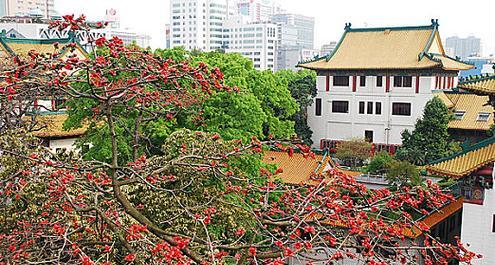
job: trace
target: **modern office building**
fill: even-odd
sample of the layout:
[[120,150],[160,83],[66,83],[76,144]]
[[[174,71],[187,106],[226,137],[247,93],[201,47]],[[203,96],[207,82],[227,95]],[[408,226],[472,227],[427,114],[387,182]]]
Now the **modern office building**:
[[269,22],[248,23],[244,23],[241,18],[235,19],[233,18],[226,21],[224,31],[224,42],[223,46],[226,53],[239,53],[252,61],[255,68],[261,70],[274,70],[275,67],[277,32],[277,25]]
[[188,50],[192,50],[197,49],[205,51],[214,51],[222,48],[223,40],[223,36],[224,22],[227,18],[228,12],[227,0],[170,0],[171,47],[183,47]]
[[311,49],[306,49],[295,46],[291,46],[287,47],[281,47],[277,48],[276,55],[277,55],[276,60],[276,64],[275,69],[276,71],[284,69],[297,70],[297,66],[300,62],[314,59],[317,56],[319,56],[319,51]]
[[322,45],[320,51],[320,55],[321,57],[329,55],[334,51],[337,45],[337,42],[333,41],[327,44]]
[[251,22],[267,22],[271,20],[272,15],[282,12],[280,5],[278,3],[271,0],[230,0],[229,3],[234,6],[235,13],[243,16],[247,18]]
[[300,67],[315,70],[317,74],[317,94],[312,107],[308,109],[308,123],[313,131],[313,140],[315,147],[324,148],[331,146],[336,142],[356,138],[364,138],[378,146],[388,147],[402,144],[401,133],[406,129],[413,130],[416,120],[421,117],[425,105],[434,95],[434,90],[450,90],[458,84],[458,71],[471,69],[472,66],[446,56],[438,30],[438,23],[434,20],[431,25],[414,27],[354,28],[347,24],[342,38],[336,49],[328,57],[301,64]]
[[281,47],[286,46],[297,46],[301,48],[308,49],[314,49],[314,31],[315,21],[314,17],[310,17],[296,14],[288,13],[281,14],[276,14],[272,16],[271,21],[282,26],[281,32],[283,33],[287,31],[294,31],[295,29],[295,34],[298,34],[294,44],[293,33],[286,37],[284,33],[279,37],[281,38],[280,43]]
[[482,54],[481,39],[473,36],[470,36],[466,38],[461,38],[454,36],[455,37],[450,37],[446,39],[446,51],[449,56],[454,57],[458,57],[464,60],[469,57],[476,56],[481,56]]
[[54,0],[4,0],[0,0],[0,17],[7,16],[24,16],[35,13],[40,17],[45,18],[49,18],[56,14],[54,6]]
[[[6,32],[5,37],[21,39],[48,39],[67,38],[69,35],[69,30],[66,29],[62,31],[49,27],[49,20],[30,16],[24,17],[8,17],[0,18],[0,30]],[[109,26],[114,24],[110,23],[108,27],[103,29],[96,29],[89,32],[85,31],[77,31],[75,34],[76,40],[82,45],[87,48],[86,45],[89,39],[95,40],[101,37],[111,38],[115,36],[121,38],[125,45],[135,44],[141,47],[145,48],[150,46],[151,36],[144,34],[140,34],[129,29],[125,29]]]

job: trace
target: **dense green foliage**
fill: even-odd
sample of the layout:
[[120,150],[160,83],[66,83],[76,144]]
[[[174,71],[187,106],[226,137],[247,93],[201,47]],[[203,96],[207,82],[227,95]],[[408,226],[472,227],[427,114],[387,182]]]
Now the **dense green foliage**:
[[393,159],[387,164],[387,169],[386,173],[387,179],[391,185],[395,186],[399,186],[408,184],[414,186],[421,185],[422,179],[419,172],[418,168],[414,165],[407,161],[401,161]]
[[371,174],[383,174],[387,169],[388,165],[393,159],[391,155],[387,152],[379,152],[373,157],[367,167],[367,172]]
[[368,142],[363,139],[353,139],[348,141],[343,141],[337,144],[335,157],[341,160],[345,164],[343,165],[348,165],[354,167],[362,165],[370,156],[371,147],[371,143]]
[[313,132],[307,123],[307,108],[312,104],[313,100],[317,93],[315,84],[316,82],[316,76],[315,72],[306,70],[300,71],[295,73],[289,70],[284,70],[277,72],[277,75],[289,81],[288,87],[291,92],[292,97],[296,100],[300,107],[298,111],[291,118],[295,123],[295,133],[303,140],[306,145],[312,145],[313,142],[311,138]]
[[[161,146],[168,135],[181,128],[217,133],[227,140],[239,139],[246,143],[254,136],[261,139],[271,136],[278,139],[288,139],[296,134],[307,144],[311,144],[311,131],[307,124],[306,109],[311,103],[316,93],[314,84],[316,75],[310,71],[283,71],[274,74],[270,71],[259,71],[254,68],[251,61],[238,54],[227,54],[219,52],[204,53],[196,51],[188,52],[181,48],[154,51],[159,56],[195,65],[203,62],[213,67],[218,67],[223,74],[225,84],[239,91],[233,93],[226,91],[215,92],[203,101],[196,99],[199,103],[182,108],[173,119],[159,116],[152,120],[144,121],[138,132],[141,138],[147,139],[139,143],[140,149],[140,154],[157,154],[162,152],[153,146]],[[91,148],[84,154],[86,159],[94,159],[107,162],[109,158],[109,143],[105,141],[109,129],[104,125],[91,124],[86,136],[78,142],[81,148],[91,142]],[[133,125],[139,116],[139,112],[126,117],[127,121],[116,125],[118,135],[120,158],[124,161],[131,161],[133,157],[132,150],[134,130]],[[68,103],[70,119],[66,122],[66,128],[73,128],[81,126],[84,121],[91,121],[92,110],[98,104],[89,100],[77,99]],[[120,73],[119,77],[130,73]]]
[[450,120],[452,119],[452,116],[445,104],[437,97],[433,97],[426,105],[424,110],[423,117],[417,120],[414,130],[410,132],[406,129],[402,134],[402,140],[403,144],[397,153],[397,158],[401,160],[405,160],[417,165],[424,165],[441,158],[447,156],[456,151],[456,144],[449,141],[448,125]]

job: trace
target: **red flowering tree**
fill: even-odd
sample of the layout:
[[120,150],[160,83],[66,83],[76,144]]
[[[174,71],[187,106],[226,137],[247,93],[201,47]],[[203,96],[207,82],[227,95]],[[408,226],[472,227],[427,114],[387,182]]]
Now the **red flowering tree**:
[[[90,264],[283,264],[289,259],[319,250],[327,262],[351,259],[363,264],[415,263],[446,264],[452,260],[469,262],[476,256],[459,244],[445,244],[428,235],[427,228],[413,218],[450,202],[454,198],[429,182],[427,186],[406,187],[399,191],[378,190],[370,191],[350,177],[337,172],[324,176],[314,185],[287,185],[278,181],[275,174],[283,170],[264,169],[259,161],[263,146],[273,146],[293,155],[294,148],[308,157],[312,156],[308,148],[301,146],[289,147],[273,140],[261,141],[254,139],[248,145],[238,141],[224,141],[218,135],[181,130],[172,134],[160,148],[162,154],[148,157],[139,151],[141,127],[158,116],[172,120],[183,108],[193,106],[200,107],[203,99],[216,90],[231,90],[223,85],[221,72],[202,64],[195,66],[158,57],[142,50],[125,47],[120,39],[98,39],[93,42],[102,53],[95,53],[89,60],[70,56],[63,60],[59,58],[58,50],[75,49],[74,45],[55,48],[52,54],[30,53],[28,58],[14,58],[13,64],[2,69],[0,93],[0,103],[11,111],[2,112],[0,146],[0,264],[41,264],[45,263]],[[29,134],[36,119],[23,117],[16,109],[36,99],[55,95],[70,100],[83,99],[89,102],[86,110],[95,126],[108,126],[108,139],[111,144],[110,161],[84,160],[74,154],[52,154]],[[117,126],[135,136],[134,162],[124,164],[120,158]],[[77,30],[89,28],[83,17],[66,16],[64,21],[53,26]],[[425,235],[423,242],[409,243],[404,234],[412,229],[423,231]],[[118,124],[131,115],[138,117],[130,127]]]

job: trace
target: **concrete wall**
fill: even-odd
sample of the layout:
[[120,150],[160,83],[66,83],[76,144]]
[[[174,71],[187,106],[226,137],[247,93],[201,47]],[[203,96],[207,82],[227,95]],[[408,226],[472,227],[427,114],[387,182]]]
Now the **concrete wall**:
[[[405,129],[412,130],[417,119],[421,117],[425,105],[433,96],[432,90],[436,90],[436,80],[434,76],[420,76],[419,81],[419,90],[416,94],[416,76],[412,80],[412,87],[394,87],[394,77],[390,77],[390,91],[386,93],[386,78],[383,79],[381,88],[376,86],[376,76],[366,76],[366,86],[361,88],[358,76],[357,81],[356,93],[352,91],[354,77],[350,77],[349,86],[343,87],[333,86],[333,76],[330,76],[330,84],[329,91],[326,91],[326,76],[317,76],[317,87],[318,93],[316,97],[322,99],[322,116],[315,116],[315,103],[308,109],[308,123],[313,131],[314,147],[319,147],[321,139],[336,140],[348,140],[352,138],[364,138],[365,129],[373,131],[374,142],[385,144],[401,144],[401,134]],[[392,115],[392,104],[395,102],[411,103],[411,116],[400,116]],[[374,109],[377,101],[381,103],[381,115],[377,115],[373,109],[373,114],[359,114],[359,104],[362,100],[367,108],[368,102],[373,102]],[[332,101],[349,101],[349,113],[331,113]]]
[[463,216],[461,237],[461,241],[465,244],[469,244],[468,250],[483,255],[483,258],[475,260],[472,264],[479,265],[491,265],[495,264],[495,234],[493,231],[493,220],[495,213],[495,189],[485,189],[484,200],[483,205],[464,203],[463,208]]

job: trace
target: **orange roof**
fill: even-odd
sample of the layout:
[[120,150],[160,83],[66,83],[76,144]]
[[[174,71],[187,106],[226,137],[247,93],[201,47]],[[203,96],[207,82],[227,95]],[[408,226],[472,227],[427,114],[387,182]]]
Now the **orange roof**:
[[293,184],[312,183],[311,176],[321,174],[330,160],[329,156],[316,155],[315,158],[309,157],[305,158],[303,154],[295,152],[291,158],[286,152],[274,151],[265,151],[264,153],[263,162],[267,164],[275,164],[284,171],[279,176],[284,183]]
[[83,135],[86,131],[88,127],[86,126],[72,130],[64,130],[63,125],[69,115],[63,114],[56,114],[54,115],[45,115],[37,116],[36,119],[37,124],[37,128],[34,129],[33,134],[34,136],[42,138],[62,138],[75,137]]
[[495,75],[489,75],[491,76],[486,76],[470,78],[459,83],[458,87],[462,89],[467,90],[479,95],[495,95]]

